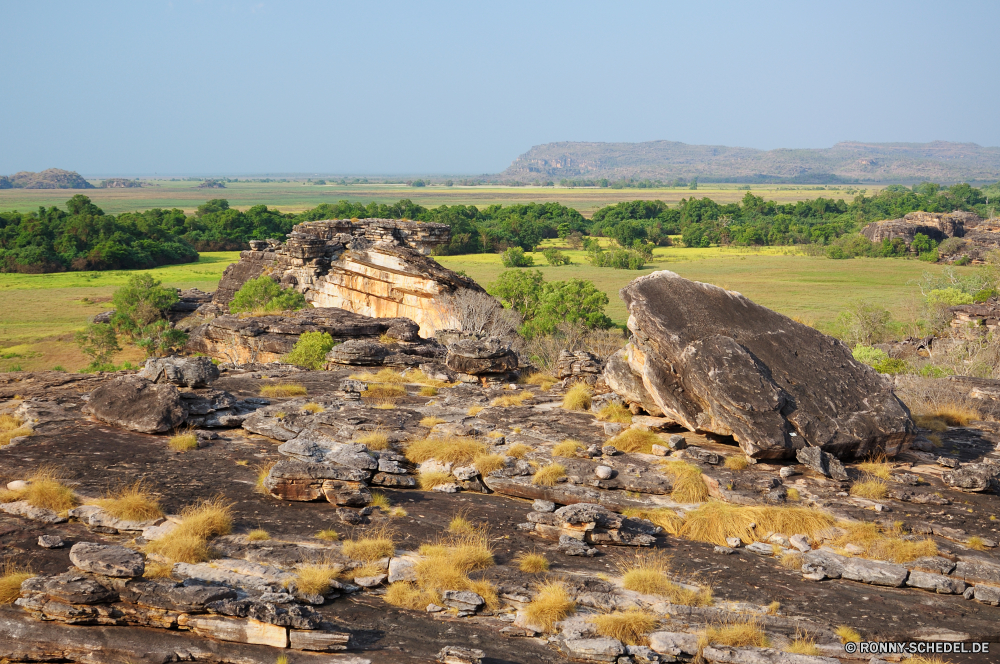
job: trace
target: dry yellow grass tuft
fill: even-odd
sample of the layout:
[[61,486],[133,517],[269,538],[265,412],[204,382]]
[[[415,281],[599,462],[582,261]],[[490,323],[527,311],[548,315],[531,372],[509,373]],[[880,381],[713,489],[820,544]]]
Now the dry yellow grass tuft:
[[438,593],[421,589],[412,583],[404,581],[391,583],[382,599],[389,604],[403,608],[421,611],[425,610],[428,605],[441,602],[441,598]]
[[395,550],[395,546],[392,534],[386,527],[380,527],[371,530],[362,537],[344,542],[342,550],[347,557],[364,562],[371,562],[387,557],[392,556]]
[[115,518],[127,521],[144,521],[162,517],[164,514],[157,500],[148,493],[142,481],[138,481],[130,485],[126,486],[108,493],[102,498],[91,502],[96,505]]
[[35,575],[27,568],[16,566],[9,562],[0,567],[0,605],[11,604],[20,597],[20,587],[23,582]]
[[454,482],[454,479],[450,473],[443,471],[421,471],[418,475],[417,480],[421,489],[427,491],[432,489],[437,486]]
[[870,458],[863,462],[857,464],[858,470],[867,475],[883,480],[887,481],[891,479],[891,474],[892,464],[887,461],[887,457],[883,454],[879,454]]
[[522,459],[534,450],[527,445],[521,443],[517,443],[510,446],[506,451],[506,456],[508,456],[517,459]]
[[639,552],[632,556],[618,558],[615,564],[621,576],[623,587],[636,592],[663,596],[675,604],[690,606],[709,606],[714,602],[711,587],[700,586],[698,590],[687,588],[670,579],[670,558],[658,552]]
[[770,642],[764,631],[761,620],[751,617],[741,619],[735,620],[709,627],[705,630],[704,639],[707,643],[735,647],[768,647]]
[[801,533],[812,537],[819,531],[835,524],[834,517],[821,511],[800,507],[742,506],[715,501],[711,501],[688,513],[679,534],[688,539],[723,545],[727,537],[737,537],[746,543],[763,540],[771,533]]
[[185,433],[171,437],[168,442],[169,447],[175,451],[179,452],[183,452],[199,448],[197,437],[194,433]]
[[666,475],[672,479],[673,483],[672,499],[680,503],[699,503],[708,500],[709,496],[708,488],[703,479],[700,468],[693,464],[676,459],[671,459],[662,462],[661,467]]
[[249,531],[246,538],[250,541],[263,541],[270,540],[271,538],[270,534],[264,529],[259,528]]
[[221,497],[186,507],[181,513],[181,521],[168,537],[151,542],[146,547],[147,553],[155,553],[164,556],[174,562],[198,563],[210,559],[212,554],[207,542],[210,538],[230,533],[232,526],[231,505],[224,502]]
[[649,431],[643,431],[636,429],[628,429],[607,441],[606,445],[611,445],[615,447],[620,451],[628,453],[651,453],[653,444],[661,444],[663,441],[655,434]]
[[308,564],[300,566],[297,570],[294,583],[299,592],[307,594],[324,594],[329,591],[331,583],[342,570],[343,566],[328,564]]
[[632,412],[628,408],[622,404],[615,402],[609,404],[597,412],[597,419],[603,421],[615,422],[625,424],[631,424],[633,416]]
[[916,425],[936,431],[944,430],[933,426],[925,426],[925,422],[929,424],[933,420],[937,420],[949,426],[966,426],[972,421],[982,419],[982,414],[976,409],[970,405],[957,403],[948,403],[935,405],[924,409],[915,417]]
[[380,491],[372,491],[372,499],[370,505],[387,512],[391,506],[391,502],[387,495]]
[[433,397],[438,395],[438,388],[431,386],[422,386],[418,392],[419,396],[429,397]]
[[364,445],[372,450],[387,450],[390,446],[390,442],[386,433],[382,430],[376,429],[357,438],[356,442]]
[[616,639],[627,645],[646,645],[648,641],[646,636],[658,626],[659,620],[657,616],[647,611],[637,608],[631,608],[625,611],[617,611],[593,617],[588,620],[595,625],[596,630],[600,635]]
[[784,648],[784,651],[793,654],[813,656],[819,656],[821,652],[817,646],[814,639],[805,634],[796,633],[796,635],[789,645]]
[[582,411],[586,411],[591,407],[593,394],[593,389],[585,383],[576,383],[567,391],[562,404],[562,408],[567,410]]
[[918,427],[935,432],[943,432],[947,430],[948,426],[946,422],[936,417],[927,415],[916,415],[912,418]]
[[504,435],[501,431],[495,430],[487,433],[487,437],[491,439],[499,439],[504,437]]
[[977,536],[971,536],[966,541],[966,545],[973,550],[982,551],[986,550],[987,548],[982,538]]
[[734,455],[726,457],[724,464],[725,468],[735,471],[742,471],[748,468],[750,464],[746,456],[744,455]]
[[449,524],[448,529],[449,532],[456,535],[471,535],[475,533],[475,528],[471,522],[462,514],[458,514],[452,518]]
[[473,580],[468,577],[469,572],[485,569],[493,565],[494,561],[487,533],[475,532],[469,523],[470,531],[457,536],[450,540],[420,546],[419,551],[422,557],[417,563],[414,570],[419,588],[425,592],[436,594],[443,590],[469,590],[482,596],[490,610],[499,609],[500,603],[496,589],[490,582],[483,580]]
[[490,404],[491,407],[511,407],[522,406],[524,402],[532,398],[532,392],[525,390],[518,393],[507,395],[493,399]]
[[277,464],[277,460],[271,460],[255,467],[257,473],[255,489],[256,492],[265,495],[270,495],[265,486],[265,482],[272,468]]
[[72,490],[61,482],[58,471],[54,467],[44,466],[36,470],[27,480],[28,484],[26,488],[14,491],[5,489],[0,492],[0,502],[27,501],[31,506],[62,512],[76,506],[79,502]]
[[842,643],[855,642],[861,642],[861,635],[857,630],[845,625],[841,625],[835,630],[835,634],[840,638]]
[[427,386],[435,388],[440,388],[452,386],[453,385],[446,381],[432,378],[423,371],[419,369],[407,371],[403,378],[408,382]]
[[398,506],[394,506],[389,510],[388,515],[393,518],[398,518],[405,517],[408,515],[407,511],[403,508]]
[[494,471],[502,469],[505,465],[503,455],[497,454],[481,454],[474,457],[473,464],[480,474],[485,476]]
[[25,426],[23,420],[8,413],[0,414],[0,448],[9,444],[12,438],[31,435],[32,431],[29,427]]
[[275,384],[263,385],[260,389],[260,395],[264,397],[270,397],[275,398],[301,396],[307,395],[307,391],[305,387],[301,385],[290,383],[277,383]]
[[547,391],[549,389],[555,384],[560,381],[551,375],[540,372],[536,372],[524,378],[520,382],[525,384],[538,385],[543,391]]
[[446,421],[442,418],[434,416],[426,416],[420,420],[419,424],[424,427],[431,428]]
[[445,438],[431,438],[414,441],[407,448],[405,452],[406,458],[413,463],[420,463],[433,459],[445,463],[451,463],[466,465],[473,462],[476,457],[488,453],[487,447],[484,443],[472,438],[453,437]]
[[647,520],[661,527],[669,534],[677,534],[684,521],[684,519],[671,509],[667,508],[655,508],[651,509],[637,508],[626,508],[620,512],[625,516]]
[[381,369],[376,373],[366,372],[358,374],[352,374],[349,378],[371,383],[378,383],[397,384],[402,385],[408,381],[398,372],[386,367]]
[[779,559],[779,563],[785,568],[793,570],[800,570],[803,563],[803,559],[801,553],[784,553]]
[[532,483],[539,486],[555,486],[559,479],[567,475],[565,467],[561,464],[553,463],[538,469],[532,478]]
[[339,535],[336,530],[330,529],[325,529],[317,532],[315,536],[318,539],[329,541],[336,541],[339,539]]
[[551,631],[555,623],[564,619],[575,610],[575,603],[572,599],[565,585],[560,582],[552,581],[540,585],[536,596],[528,605],[525,610],[526,616],[529,622],[539,626],[545,631]]
[[325,408],[319,404],[314,402],[306,403],[302,408],[302,410],[308,412],[316,414],[325,412]]
[[888,486],[885,481],[873,476],[868,476],[866,479],[853,483],[850,489],[850,494],[862,498],[873,500],[880,500],[886,498],[888,494]]
[[548,571],[550,567],[550,563],[544,555],[534,552],[529,553],[521,552],[515,556],[514,560],[517,564],[519,569],[523,572],[532,574],[536,574]]
[[379,342],[385,345],[397,345],[399,342],[399,340],[392,336],[386,333],[384,333],[379,336]]
[[161,578],[168,578],[172,575],[173,563],[167,563],[152,561],[147,559],[144,572],[143,577],[152,579]]
[[801,498],[800,494],[797,488],[793,487],[788,487],[786,490],[786,496],[787,500],[792,501],[799,501]]
[[367,390],[361,391],[361,396],[368,404],[377,406],[384,405],[392,405],[397,400],[407,396],[407,391],[402,385],[385,383],[370,384]]
[[467,416],[473,417],[479,414],[485,407],[479,406],[471,406],[467,411]]
[[578,441],[570,439],[567,439],[553,447],[552,452],[552,456],[566,457],[571,458],[576,456],[579,451],[585,449],[584,445]]
[[844,547],[848,544],[853,544],[862,548],[861,557],[899,563],[909,562],[921,557],[938,555],[935,542],[929,538],[921,540],[909,540],[903,539],[895,534],[887,535],[878,524],[867,522],[860,523],[843,523],[837,524],[848,532],[830,543],[835,547]]

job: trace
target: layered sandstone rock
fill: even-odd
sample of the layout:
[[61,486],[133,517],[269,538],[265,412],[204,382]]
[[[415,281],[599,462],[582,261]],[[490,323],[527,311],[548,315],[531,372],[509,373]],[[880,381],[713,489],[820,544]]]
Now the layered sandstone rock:
[[640,405],[653,415],[662,415],[691,430],[734,436],[746,454],[756,458],[790,458],[800,447],[815,446],[837,456],[862,456],[882,452],[892,456],[906,447],[915,432],[907,409],[894,394],[890,380],[854,360],[850,350],[839,341],[759,305],[734,292],[685,279],[667,270],[636,279],[620,292],[628,307],[632,341],[608,362],[604,377],[610,387],[630,402]]
[[921,233],[934,240],[939,242],[947,238],[964,236],[967,229],[977,226],[983,220],[973,212],[957,211],[950,213],[935,213],[918,211],[906,214],[903,218],[873,222],[865,226],[860,233],[873,242],[880,243],[886,239],[902,238],[909,247],[917,233]]
[[227,268],[213,300],[215,304],[227,304],[245,281],[266,273],[287,286],[296,287],[315,307],[334,307],[376,318],[406,317],[416,322],[424,336],[432,336],[436,330],[461,327],[449,298],[464,291],[483,292],[474,281],[444,268],[427,256],[434,247],[449,242],[450,230],[447,225],[382,219],[359,220],[323,220],[295,225],[286,243],[253,241],[251,250],[242,252],[240,261]]

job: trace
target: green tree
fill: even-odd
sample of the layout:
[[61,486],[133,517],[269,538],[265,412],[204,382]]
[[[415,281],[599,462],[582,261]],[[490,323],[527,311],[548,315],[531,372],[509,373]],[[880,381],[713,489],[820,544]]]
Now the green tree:
[[574,279],[566,281],[558,281],[545,284],[544,291],[540,300],[536,316],[525,323],[521,332],[528,338],[540,334],[552,334],[561,323],[580,324],[592,329],[598,328],[603,329],[611,327],[612,321],[606,315],[604,311],[609,302],[607,294],[600,290],[589,280]]
[[504,267],[510,268],[517,267],[529,267],[533,265],[533,258],[526,255],[524,250],[520,247],[510,247],[504,251],[501,257],[501,261]]
[[284,289],[270,277],[265,274],[255,279],[248,280],[235,294],[229,305],[230,313],[253,312],[263,313],[303,309],[307,304],[303,295],[294,289]]
[[284,361],[307,369],[318,370],[322,369],[325,363],[326,354],[334,347],[335,343],[331,335],[325,332],[304,332],[295,344],[292,351],[285,357]]
[[536,316],[537,308],[544,291],[544,280],[541,270],[508,270],[500,273],[497,280],[487,285],[486,289],[489,294],[500,299],[504,306],[515,310],[526,319]]
[[548,263],[553,266],[570,265],[572,261],[569,256],[554,248],[547,248],[542,253]]
[[169,321],[161,319],[143,327],[136,335],[135,342],[138,347],[142,348],[148,357],[157,357],[166,355],[179,349],[185,344],[188,338],[188,334],[173,327]]
[[179,300],[176,289],[163,287],[160,282],[147,273],[131,275],[126,285],[116,290],[112,296],[112,302],[115,308],[115,313],[111,319],[111,323],[118,332],[122,332],[134,338],[145,328],[156,321],[164,318],[168,308]]
[[91,357],[91,367],[97,367],[111,364],[115,353],[121,350],[115,330],[111,324],[101,323],[89,323],[84,330],[75,332],[75,339],[82,352]]

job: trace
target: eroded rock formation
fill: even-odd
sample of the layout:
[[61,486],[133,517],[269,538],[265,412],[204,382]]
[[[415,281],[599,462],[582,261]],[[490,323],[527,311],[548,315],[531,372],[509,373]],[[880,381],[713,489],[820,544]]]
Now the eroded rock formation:
[[863,456],[881,451],[892,456],[905,448],[915,431],[907,409],[895,396],[890,380],[854,360],[849,349],[837,340],[750,301],[738,293],[686,279],[666,270],[636,279],[620,292],[629,310],[630,343],[609,362],[604,375],[609,386],[632,403],[637,403],[654,415],[662,415],[691,430],[733,436],[748,455],[757,458],[788,458],[801,447],[816,446],[837,456]]
[[949,262],[964,258],[976,262],[983,262],[989,252],[1000,248],[1000,227],[992,220],[984,220],[974,213],[965,211],[956,211],[949,213],[939,213],[918,211],[909,213],[900,219],[884,220],[870,223],[861,230],[862,234],[873,242],[878,243],[888,240],[902,239],[910,250],[915,235],[920,233],[939,243],[952,238],[958,239],[939,248],[939,253],[942,259]]
[[227,304],[245,281],[267,273],[286,286],[295,286],[315,307],[334,307],[376,318],[406,317],[416,322],[422,335],[431,336],[436,330],[461,327],[448,298],[464,290],[483,292],[474,281],[444,268],[427,256],[433,248],[450,240],[450,228],[444,224],[378,219],[330,220],[307,222],[295,226],[284,244],[275,240],[251,242],[251,250],[242,252],[240,261],[226,269],[213,301],[217,304]]

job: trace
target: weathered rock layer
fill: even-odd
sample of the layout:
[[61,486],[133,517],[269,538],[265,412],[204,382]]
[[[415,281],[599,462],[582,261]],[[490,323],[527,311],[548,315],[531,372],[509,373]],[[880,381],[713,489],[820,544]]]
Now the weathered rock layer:
[[801,447],[816,446],[837,456],[852,455],[862,456],[883,451],[891,456],[905,448],[915,431],[907,409],[895,396],[890,380],[854,360],[849,349],[837,340],[750,301],[738,293],[686,279],[666,270],[636,279],[620,292],[628,308],[632,341],[609,361],[604,375],[610,388],[654,415],[663,415],[691,430],[733,436],[748,455],[757,458],[789,458]]

